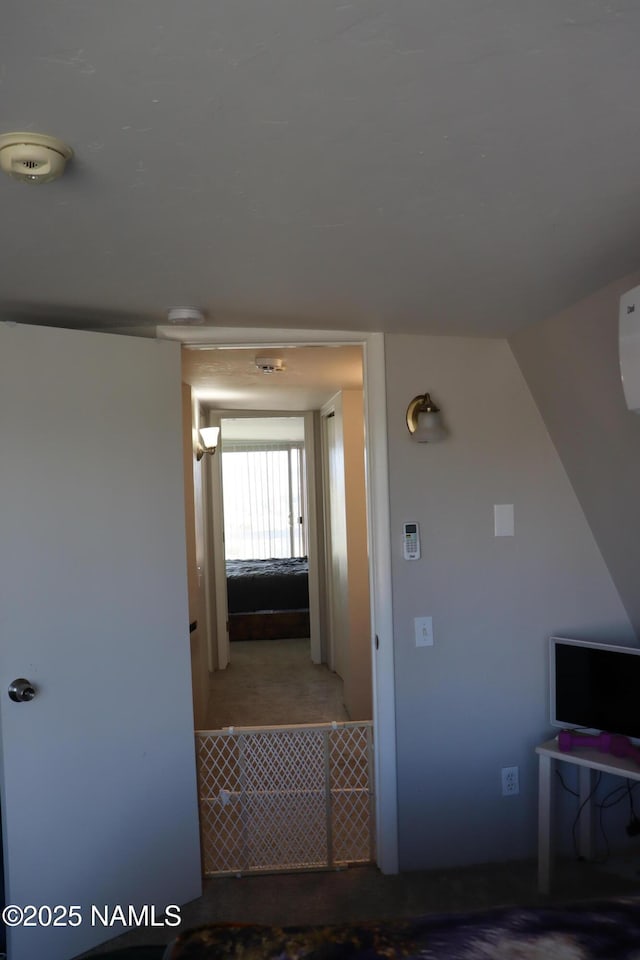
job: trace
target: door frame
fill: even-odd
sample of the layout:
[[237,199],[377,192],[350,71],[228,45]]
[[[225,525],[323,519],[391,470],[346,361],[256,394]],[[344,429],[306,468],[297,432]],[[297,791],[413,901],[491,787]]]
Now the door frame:
[[371,610],[374,748],[375,771],[377,863],[383,873],[398,873],[397,773],[391,560],[391,544],[384,334],[371,332],[229,327],[223,328],[178,328],[162,324],[155,329],[157,337],[178,340],[187,346],[205,349],[219,347],[231,349],[276,348],[316,345],[321,346],[358,345],[363,349],[365,428],[365,464]]
[[324,562],[324,572],[326,599],[325,604],[326,652],[327,666],[334,672],[336,668],[335,627],[334,615],[335,611],[334,582],[331,566],[332,562],[333,541],[331,527],[331,504],[329,492],[330,481],[329,458],[328,420],[335,416],[335,396],[322,406],[320,413],[321,454],[323,489]]

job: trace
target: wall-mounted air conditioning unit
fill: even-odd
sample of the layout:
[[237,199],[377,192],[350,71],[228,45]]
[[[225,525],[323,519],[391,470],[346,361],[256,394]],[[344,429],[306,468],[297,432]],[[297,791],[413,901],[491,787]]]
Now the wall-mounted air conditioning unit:
[[632,411],[640,414],[640,285],[621,295],[619,313],[619,346],[620,366],[624,392],[627,406]]

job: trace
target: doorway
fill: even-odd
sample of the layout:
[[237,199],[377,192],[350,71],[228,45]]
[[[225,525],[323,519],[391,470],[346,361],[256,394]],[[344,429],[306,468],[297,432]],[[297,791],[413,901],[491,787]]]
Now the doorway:
[[218,641],[223,640],[219,659],[228,666],[211,674],[205,728],[211,730],[226,727],[341,721],[350,719],[343,704],[343,680],[323,664],[320,629],[322,592],[318,584],[320,548],[315,506],[314,449],[313,414],[293,411],[286,414],[211,411],[221,431],[216,463],[211,464],[213,476],[211,504],[214,516],[214,576],[207,579],[216,594]]
[[[238,643],[311,639],[310,660],[317,666],[328,663],[325,679],[344,682],[344,708],[329,718],[324,711],[295,717],[302,722],[372,719],[372,667],[364,431],[363,354],[361,345],[340,347],[282,348],[277,362],[281,372],[265,385],[261,372],[251,371],[255,350],[185,351],[185,376],[198,396],[202,423],[220,428],[219,450],[207,463],[210,491],[204,505],[211,508],[210,562],[204,576],[207,586],[215,585],[214,666],[226,673],[231,653]],[[324,409],[329,403],[336,430],[331,450],[332,484],[326,484],[325,451],[320,443]],[[247,723],[236,709],[224,725]],[[236,397],[233,409],[222,408],[233,388]],[[218,690],[226,682],[214,675]],[[297,690],[304,678],[294,677]],[[308,696],[309,710],[316,699]]]
[[[277,361],[280,374],[261,391],[275,394],[270,404],[281,412],[224,411],[211,398],[204,409],[203,421],[220,429],[216,456],[210,460],[214,558],[212,587],[216,596],[219,657],[225,668],[211,675],[206,729],[198,730],[204,861],[213,873],[226,870],[219,854],[233,837],[228,855],[238,871],[317,868],[321,864],[371,862],[374,849],[370,603],[368,582],[362,348],[283,350]],[[240,351],[231,360],[226,350],[208,354],[205,369],[215,390],[217,368],[229,374],[234,361],[246,384],[245,404],[255,408],[261,373],[253,374],[254,389],[246,382],[254,351]],[[325,628],[310,648],[309,573],[319,580],[320,620],[333,625],[330,646]],[[314,511],[310,511],[308,456],[311,451],[318,493]],[[319,443],[328,404],[334,429],[330,447]],[[343,847],[338,836],[360,836],[360,842]],[[299,823],[298,841],[291,847],[295,823]],[[317,384],[314,403],[308,392]],[[304,392],[297,385],[304,374]]]
[[309,536],[305,426],[303,416],[266,416],[259,417],[220,416],[220,462],[224,566],[226,581],[228,631],[230,648],[237,643],[310,638],[309,591]]
[[[231,445],[236,446],[233,437],[250,429],[255,433],[259,422],[303,420],[303,433],[297,437],[304,455],[303,488],[297,499],[303,501],[303,519],[304,533],[299,535],[306,553],[300,565],[295,559],[292,566],[304,566],[308,593],[307,610],[308,628],[304,625],[310,642],[310,656],[314,664],[322,663],[321,636],[320,542],[318,531],[316,465],[316,448],[314,414],[310,411],[289,411],[246,408],[247,403],[253,405],[258,401],[266,405],[265,395],[255,397],[250,391],[245,396],[245,409],[224,410],[214,409],[205,410],[202,400],[196,412],[201,421],[220,427],[224,420],[234,422]],[[231,620],[228,607],[227,560],[225,545],[223,479],[223,456],[215,456],[204,472],[200,513],[207,514],[204,526],[208,532],[205,554],[203,561],[203,576],[208,588],[209,612],[208,625],[210,670],[225,671],[230,659],[230,636]],[[276,624],[288,618],[290,636],[296,625],[296,615],[270,619]],[[256,618],[258,630],[266,624],[265,616]],[[255,426],[245,429],[242,424],[243,420]],[[223,429],[221,452],[224,453],[224,433]],[[292,430],[290,426],[283,429],[290,434]]]
[[398,869],[397,803],[393,629],[391,598],[391,540],[389,518],[388,461],[386,442],[387,419],[385,375],[384,339],[383,334],[339,331],[218,328],[214,330],[187,331],[166,326],[157,328],[158,336],[178,340],[196,349],[216,347],[228,349],[279,349],[284,345],[296,347],[307,345],[327,347],[349,344],[359,345],[363,349],[366,438],[366,464],[369,542],[370,552],[368,567],[370,572],[373,661],[373,714],[375,771],[377,864],[384,873],[395,873]]

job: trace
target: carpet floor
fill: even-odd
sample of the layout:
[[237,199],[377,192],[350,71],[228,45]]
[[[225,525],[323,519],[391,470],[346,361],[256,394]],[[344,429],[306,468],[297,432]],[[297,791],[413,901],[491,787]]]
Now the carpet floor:
[[340,677],[325,666],[311,663],[308,638],[285,640],[245,641],[231,644],[231,662],[224,671],[216,671],[211,675],[205,729],[212,730],[230,726],[253,726],[312,723],[349,720],[343,701],[343,683]]
[[[182,924],[172,931],[162,928],[134,930],[83,956],[105,960],[116,947],[166,945],[178,931],[216,922],[233,922],[278,925],[345,923],[485,909],[502,906],[526,906],[619,896],[640,896],[640,882],[605,872],[596,865],[572,860],[559,860],[556,867],[553,892],[549,898],[537,893],[537,866],[534,860],[417,872],[386,876],[373,867],[359,867],[341,871],[218,878],[205,881],[203,896],[181,908]],[[129,960],[125,955],[114,954],[113,960]],[[145,956],[132,954],[130,960],[146,960]],[[157,955],[150,954],[148,960],[155,960]]]

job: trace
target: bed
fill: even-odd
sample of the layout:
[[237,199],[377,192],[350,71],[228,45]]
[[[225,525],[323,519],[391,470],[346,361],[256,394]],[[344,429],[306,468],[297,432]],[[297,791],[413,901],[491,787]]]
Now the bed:
[[231,641],[301,638],[309,637],[309,613],[308,562],[306,558],[275,558],[263,560],[228,560],[226,566],[229,625],[229,637]]
[[599,960],[636,960],[640,954],[640,900],[633,898],[529,908],[510,907],[462,914],[435,915],[354,925],[312,926],[279,928],[266,926],[214,924],[181,934],[166,950],[164,960],[318,960],[436,960]]

